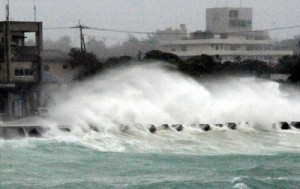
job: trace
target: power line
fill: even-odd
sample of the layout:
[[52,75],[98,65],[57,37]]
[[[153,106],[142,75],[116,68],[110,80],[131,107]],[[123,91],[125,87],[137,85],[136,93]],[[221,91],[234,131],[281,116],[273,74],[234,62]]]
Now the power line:
[[[119,33],[125,33],[132,34],[130,33],[137,34],[156,34],[156,32],[139,31],[137,31],[124,30],[112,29],[107,29],[103,28],[91,27],[92,28],[88,28],[90,29],[98,31],[114,32]],[[174,33],[172,34],[176,34],[178,33]],[[169,34],[171,34],[170,32]]]
[[[93,27],[88,27],[86,26],[82,29],[86,29],[98,31],[111,32],[119,33],[138,34],[149,35],[153,34],[168,35],[182,35],[182,33],[167,32],[161,31],[156,32],[148,31],[142,31],[128,30],[112,29]],[[265,31],[269,31],[284,30],[289,29],[300,28],[300,24],[295,26],[279,27],[266,29],[256,30],[249,30],[234,32],[221,32],[225,34],[244,33],[252,33]],[[50,28],[43,28],[46,30],[67,29],[70,29],[77,28],[79,27],[48,27]]]
[[47,30],[54,30],[67,29],[72,29],[75,27],[46,27],[42,29]]
[[[48,27],[43,29],[48,30],[52,30],[71,29],[79,29],[80,31],[80,47],[82,52],[86,52],[86,46],[85,44],[84,35],[88,35],[87,34],[83,34],[83,30],[85,29],[97,31],[112,32],[122,33],[133,34],[141,34],[145,35],[145,34],[149,35],[153,34],[154,35],[158,34],[161,35],[181,35],[184,33],[177,33],[171,32],[173,33],[167,32],[154,32],[144,31],[126,30],[112,29],[93,27],[89,27],[81,24],[79,20],[79,24],[75,26],[69,27]],[[265,31],[269,31],[284,30],[289,29],[300,28],[300,24],[295,26],[279,27],[266,29],[258,30],[239,31],[237,32],[225,32],[222,34],[234,34],[249,33],[253,33]],[[113,40],[117,40],[121,41],[119,39],[115,39]],[[93,37],[97,37],[99,36],[95,36]]]
[[256,32],[269,31],[284,30],[289,29],[300,28],[300,25],[297,25],[295,26],[279,27],[266,29],[256,30],[249,30],[243,31],[229,32],[225,32],[225,34],[238,33],[253,33],[251,32],[255,33]]
[[95,37],[99,39],[100,38],[104,40],[108,39],[113,40],[120,41],[124,41],[125,39],[110,37],[106,37],[97,35],[85,34],[84,35],[84,36]]

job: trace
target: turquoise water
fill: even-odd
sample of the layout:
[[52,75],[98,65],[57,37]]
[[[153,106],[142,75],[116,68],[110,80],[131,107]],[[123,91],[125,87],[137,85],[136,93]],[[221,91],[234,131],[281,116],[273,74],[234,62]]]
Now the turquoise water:
[[71,142],[59,142],[55,140],[26,139],[18,141],[2,141],[0,151],[1,149],[0,169],[1,189],[26,188],[121,188],[131,189],[138,188],[234,188],[248,189],[260,188],[281,189],[285,188],[290,189],[296,189],[300,188],[300,153],[281,153],[269,155],[241,155],[237,154],[217,155],[195,155],[167,153],[143,153],[113,152],[105,152],[90,148],[80,144]]

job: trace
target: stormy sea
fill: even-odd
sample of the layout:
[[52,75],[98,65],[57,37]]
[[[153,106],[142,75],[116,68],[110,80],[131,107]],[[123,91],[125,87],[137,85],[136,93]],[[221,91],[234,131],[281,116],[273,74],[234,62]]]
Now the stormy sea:
[[[110,189],[170,188],[247,189],[300,189],[300,129],[293,127],[288,130],[281,130],[279,122],[287,122],[300,121],[300,90],[271,81],[250,77],[203,78],[197,81],[159,63],[139,65],[109,71],[77,84],[54,96],[49,108],[49,115],[39,119],[51,129],[40,138],[0,139],[0,189],[28,188],[32,189],[49,188],[97,188]],[[64,132],[58,129],[58,125],[69,125],[71,132]],[[236,123],[236,129],[229,128],[225,123]],[[205,130],[198,124],[209,124],[210,128]],[[154,132],[148,131],[151,124],[158,129]],[[182,124],[182,129],[178,131],[174,125]],[[169,128],[159,129],[162,124],[168,124]]]

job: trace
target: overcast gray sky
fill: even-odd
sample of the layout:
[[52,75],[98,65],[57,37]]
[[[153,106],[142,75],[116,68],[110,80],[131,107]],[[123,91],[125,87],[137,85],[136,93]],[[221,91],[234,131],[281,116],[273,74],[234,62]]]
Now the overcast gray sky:
[[[178,27],[181,23],[186,24],[189,32],[197,30],[205,30],[205,9],[218,6],[221,7],[239,7],[241,0],[10,0],[10,14],[11,19],[17,21],[21,20],[28,21],[32,21],[34,17],[33,8],[35,3],[37,7],[37,17],[38,21],[43,21],[45,27],[62,27],[75,26],[80,18],[82,23],[88,26],[94,27],[116,29],[144,31],[155,31],[158,29],[164,29],[168,27]],[[254,29],[262,29],[300,25],[300,0],[242,0],[242,7],[249,7],[253,8],[254,20],[253,19]],[[56,39],[62,35],[70,35],[76,46],[79,40],[78,36],[79,31],[75,30],[48,30],[44,32],[44,38],[49,38]],[[121,39],[126,39],[128,34],[120,34],[108,32],[85,31],[86,34],[97,36],[98,39],[106,38],[107,43],[117,42]],[[272,32],[272,37],[278,39],[291,38],[295,35],[300,34],[300,28],[294,29]],[[5,5],[8,0],[0,0],[1,21],[5,19]],[[138,37],[147,37],[140,35]]]

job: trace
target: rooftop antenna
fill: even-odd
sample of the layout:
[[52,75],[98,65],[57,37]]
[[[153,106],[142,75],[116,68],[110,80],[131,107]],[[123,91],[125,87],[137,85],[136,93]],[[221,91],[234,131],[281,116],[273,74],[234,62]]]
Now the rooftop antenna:
[[37,19],[36,18],[37,11],[36,8],[36,4],[34,0],[34,21],[36,22]]
[[9,0],[8,0],[6,6],[6,21],[9,21]]

